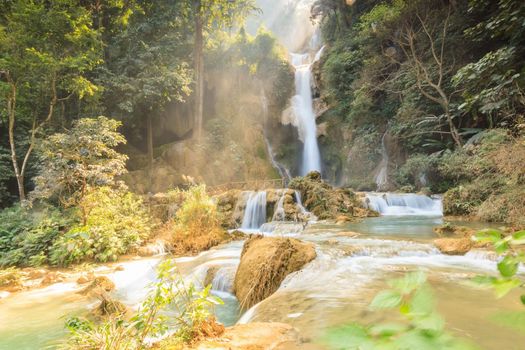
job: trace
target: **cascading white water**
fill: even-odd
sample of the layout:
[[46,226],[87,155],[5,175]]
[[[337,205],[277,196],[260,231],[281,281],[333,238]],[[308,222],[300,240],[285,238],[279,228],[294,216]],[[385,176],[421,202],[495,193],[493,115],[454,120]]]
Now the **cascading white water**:
[[[291,54],[291,62],[295,69],[295,90],[296,94],[292,99],[292,105],[297,124],[300,139],[303,143],[303,150],[301,170],[301,175],[305,175],[309,172],[314,170],[321,172],[321,157],[317,139],[317,127],[313,108],[312,83],[312,74],[311,67],[313,62],[321,57],[324,46],[315,55],[313,61],[310,53],[302,54]],[[310,50],[318,49],[313,45],[318,45],[315,34],[310,43]]]
[[381,150],[382,158],[381,162],[379,166],[379,170],[376,175],[375,180],[377,186],[377,190],[380,191],[384,190],[388,184],[388,166],[389,160],[388,153],[385,142],[386,132],[382,136],[382,146]]
[[284,208],[285,191],[283,191],[275,207],[274,212],[272,217],[272,221],[284,221],[286,217],[286,214]]
[[266,191],[260,191],[251,193],[247,201],[242,224],[240,228],[247,229],[257,229],[261,227],[266,221]]
[[443,215],[442,204],[441,198],[432,198],[424,195],[414,194],[379,193],[366,193],[366,204],[369,208],[378,212],[382,215],[418,215],[441,216]]

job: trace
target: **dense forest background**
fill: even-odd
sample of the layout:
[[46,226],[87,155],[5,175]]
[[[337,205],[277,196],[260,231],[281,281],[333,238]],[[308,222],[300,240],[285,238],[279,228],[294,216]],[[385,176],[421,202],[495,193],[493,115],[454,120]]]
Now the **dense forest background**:
[[324,104],[317,122],[327,131],[320,139],[325,169],[324,176],[339,184],[363,190],[375,190],[374,178],[382,159],[382,142],[388,157],[388,183],[385,189],[434,193],[444,193],[445,214],[476,215],[486,220],[519,222],[523,225],[525,150],[523,137],[525,104],[524,85],[525,4],[521,1],[504,0],[436,1],[429,0],[399,1],[351,1],[352,7],[338,1],[317,0],[312,9],[313,18],[320,21],[328,48],[316,68],[316,78],[320,96]]
[[[293,93],[293,69],[287,59],[288,54],[269,30],[261,28],[252,36],[243,29],[247,19],[261,14],[255,1],[80,1],[67,0],[53,1],[4,0],[0,2],[0,134],[0,205],[4,207],[29,196],[50,164],[46,160],[46,141],[52,134],[68,132],[80,118],[103,116],[121,121],[120,131],[128,142],[117,142],[117,150],[127,156],[125,169],[117,174],[135,193],[161,192],[187,183],[204,182],[210,185],[260,178],[275,178],[279,175],[270,162],[270,152],[295,175],[301,146],[294,127],[282,125],[281,115]],[[523,131],[525,106],[524,77],[525,6],[522,1],[360,0],[313,0],[310,19],[321,26],[326,49],[314,68],[318,131],[323,161],[323,177],[335,184],[361,190],[376,190],[374,178],[387,154],[388,182],[384,189],[445,194],[445,213],[460,215],[476,215],[488,220],[517,222],[525,204]]]

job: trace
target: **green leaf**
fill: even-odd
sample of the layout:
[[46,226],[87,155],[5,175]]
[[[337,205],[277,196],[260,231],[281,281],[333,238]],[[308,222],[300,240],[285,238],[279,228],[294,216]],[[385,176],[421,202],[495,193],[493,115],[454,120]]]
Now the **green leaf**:
[[425,273],[421,271],[416,271],[418,272],[413,272],[405,274],[403,278],[393,280],[388,282],[390,286],[402,294],[408,294],[423,285],[426,281],[426,277]]
[[325,345],[330,349],[350,349],[359,347],[359,349],[373,349],[373,343],[365,328],[356,324],[351,324],[331,329],[322,337],[320,338],[320,342]]
[[370,332],[372,335],[387,338],[394,335],[401,333],[409,329],[408,325],[406,325],[398,323],[387,323],[383,324],[374,325],[370,328]]
[[431,314],[434,310],[434,301],[432,293],[429,287],[423,286],[416,291],[413,296],[410,302],[410,313],[413,314],[420,315]]
[[521,301],[524,306],[525,304],[525,295],[521,295],[520,298]]
[[517,273],[519,264],[518,263],[513,257],[507,256],[504,259],[497,264],[498,269],[500,273],[503,277],[511,277],[515,275]]
[[414,321],[418,328],[426,330],[437,331],[435,332],[441,331],[443,330],[445,323],[445,322],[442,317],[437,314],[438,313],[431,313],[424,317],[414,319]]
[[501,240],[502,236],[502,232],[498,230],[494,229],[486,229],[481,231],[480,231],[473,236],[473,240],[480,242],[488,242],[495,243],[500,240]]
[[500,298],[504,296],[509,293],[512,289],[519,287],[521,285],[521,281],[517,279],[500,279],[502,280],[497,280],[493,283],[493,287],[495,291],[497,299],[498,298]]
[[382,291],[376,295],[370,305],[370,309],[390,309],[399,306],[402,300],[402,296],[399,292],[391,290],[385,290],[387,291]]
[[508,242],[501,240],[494,243],[494,248],[496,252],[496,253],[501,254],[505,252],[509,249],[509,245]]
[[525,230],[523,230],[521,231],[516,232],[512,235],[512,239],[511,244],[514,245],[520,245],[525,244]]

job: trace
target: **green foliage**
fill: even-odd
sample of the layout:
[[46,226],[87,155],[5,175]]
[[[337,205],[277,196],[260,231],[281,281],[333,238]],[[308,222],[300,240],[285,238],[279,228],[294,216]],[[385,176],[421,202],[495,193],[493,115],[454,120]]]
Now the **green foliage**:
[[380,292],[375,296],[370,305],[371,309],[376,311],[397,310],[405,322],[377,324],[364,326],[359,324],[344,325],[331,330],[320,340],[330,349],[390,349],[394,350],[409,349],[474,349],[474,347],[450,335],[444,328],[444,320],[436,313],[432,293],[426,282],[426,275],[421,272],[411,272],[400,278],[388,282],[391,289]]
[[117,130],[121,123],[117,121],[103,117],[95,118],[86,118],[76,121],[71,129],[65,133],[56,133],[43,141],[41,147],[41,159],[42,165],[39,175],[35,178],[36,188],[32,194],[34,198],[39,198],[49,200],[57,200],[60,205],[67,207],[73,206],[79,203],[91,187],[115,185],[115,177],[125,173],[125,162],[128,157],[119,153],[113,148],[126,142],[125,138]]
[[128,320],[121,318],[112,318],[100,324],[95,324],[89,321],[76,318],[69,319],[66,324],[71,333],[69,339],[59,347],[63,349],[84,349],[88,350],[109,349],[125,350],[143,349],[147,347],[146,338],[162,336],[169,329],[175,329],[174,339],[181,343],[188,342],[198,333],[200,327],[211,318],[213,305],[222,304],[221,300],[211,295],[209,286],[200,292],[195,286],[184,281],[183,277],[177,272],[174,261],[166,260],[159,265],[158,272],[158,281],[153,284],[150,291],[136,313]]
[[109,39],[110,48],[105,65],[100,71],[98,78],[104,87],[104,98],[107,110],[125,120],[128,124],[136,123],[141,127],[146,118],[158,117],[170,101],[182,101],[190,94],[191,72],[187,58],[192,49],[187,40],[189,25],[186,10],[182,4],[165,1],[157,1],[153,3],[143,3],[140,11],[136,11],[130,16],[128,25]]
[[[501,258],[497,265],[499,276],[478,276],[472,280],[477,285],[484,288],[490,288],[494,290],[496,297],[500,298],[506,295],[511,291],[518,288],[525,292],[525,283],[518,273],[519,268],[525,265],[525,253],[522,248],[525,244],[525,230],[515,232],[511,234],[504,234],[501,230],[488,229],[479,232],[472,238],[478,242],[490,244]],[[502,324],[516,329],[525,332],[525,311],[511,312],[501,312],[495,315],[495,320]],[[521,303],[525,306],[525,294],[521,294],[520,299]]]
[[516,49],[513,47],[505,47],[496,51],[487,53],[479,61],[468,64],[458,70],[452,80],[452,84],[456,87],[461,87],[463,91],[464,102],[458,106],[459,111],[474,113],[478,112],[488,116],[490,128],[505,120],[512,123],[518,113],[525,108],[525,101],[523,101],[523,91],[520,87],[523,83],[523,78],[520,73],[513,70],[513,62],[515,61]]
[[185,191],[177,190],[173,191],[170,195],[181,196],[185,199],[177,212],[174,221],[167,223],[163,229],[165,233],[162,235],[171,243],[172,252],[180,254],[197,253],[210,248],[219,244],[226,240],[228,236],[221,226],[221,217],[216,204],[206,192],[206,188],[203,184],[199,186],[194,186]]
[[413,184],[417,184],[420,189],[424,185],[421,180],[421,176],[425,176],[431,172],[433,168],[437,165],[438,161],[437,157],[420,154],[414,154],[396,171],[395,176],[396,181],[399,185],[404,186]]
[[131,193],[104,186],[90,190],[82,199],[78,205],[83,213],[84,222],[74,226],[56,240],[51,249],[51,262],[56,265],[66,266],[88,260],[92,260],[101,262],[114,261],[121,255],[129,252],[139,247],[144,240],[149,237],[151,226],[151,219],[148,211],[139,197]]
[[16,206],[3,210],[0,214],[0,265],[5,266],[10,266],[14,265],[23,266],[41,266],[49,263],[50,249],[54,242],[65,230],[70,225],[75,221],[75,217],[67,212],[63,212],[53,208],[45,208],[31,211],[27,208]]

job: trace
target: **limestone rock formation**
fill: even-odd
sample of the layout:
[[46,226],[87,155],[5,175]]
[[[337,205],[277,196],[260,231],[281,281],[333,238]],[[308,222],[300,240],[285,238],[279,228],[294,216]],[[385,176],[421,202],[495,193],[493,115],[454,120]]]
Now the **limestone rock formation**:
[[351,190],[343,188],[334,188],[323,181],[319,172],[314,171],[309,173],[307,176],[293,179],[289,185],[290,188],[298,190],[301,194],[305,207],[320,219],[330,219],[342,222],[346,221],[350,221],[355,217],[375,216],[373,212],[363,208],[362,201]]
[[434,244],[443,254],[450,255],[463,255],[467,253],[473,246],[473,242],[468,238],[442,238],[434,240]]
[[306,264],[316,258],[316,253],[313,244],[305,243],[295,239],[285,238],[266,237],[259,235],[253,235],[245,242],[241,256],[241,261],[235,277],[234,288],[235,293],[243,308],[248,308],[271,295],[278,289],[282,281],[291,273],[299,270]]

